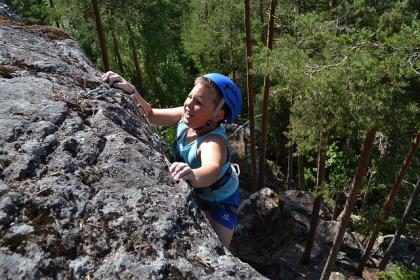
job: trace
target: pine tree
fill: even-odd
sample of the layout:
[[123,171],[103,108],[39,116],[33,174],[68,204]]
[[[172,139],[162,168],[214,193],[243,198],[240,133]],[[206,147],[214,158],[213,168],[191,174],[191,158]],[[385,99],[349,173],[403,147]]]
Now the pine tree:
[[394,251],[395,247],[398,242],[407,223],[410,217],[412,211],[415,205],[418,198],[418,196],[420,192],[420,177],[419,175],[418,179],[411,196],[406,206],[406,208],[397,229],[393,237],[384,254],[384,256],[380,263],[378,267],[380,270],[384,270],[390,258]]
[[331,272],[333,268],[344,237],[345,232],[347,228],[354,205],[356,202],[358,192],[362,182],[364,176],[368,167],[371,154],[376,131],[374,130],[369,130],[366,135],[365,143],[364,143],[358,166],[353,180],[351,191],[349,195],[345,206],[343,215],[339,225],[339,227],[334,239],[328,258],[324,266],[322,274],[319,280],[328,280],[330,276]]
[[[267,138],[268,116],[269,96],[270,80],[268,74],[264,78],[263,94],[262,115],[261,128],[262,126],[262,133],[260,149],[259,172],[259,184],[260,188],[264,186],[265,182],[265,174],[266,156]],[[275,0],[270,0],[270,9],[269,24],[267,38],[267,49],[271,50],[273,45],[274,29],[274,23],[275,9],[277,1]]]
[[246,52],[247,74],[247,88],[248,106],[248,110],[250,129],[250,135],[251,141],[250,145],[251,155],[251,170],[252,186],[256,186],[257,169],[256,162],[256,152],[255,129],[254,104],[253,84],[252,65],[251,61],[252,55],[251,35],[250,24],[250,9],[249,0],[244,0],[244,22],[246,38],[245,42],[246,46]]
[[397,193],[401,187],[401,182],[405,175],[410,165],[416,151],[420,143],[420,131],[419,131],[406,155],[403,163],[396,177],[389,194],[383,205],[379,220],[374,226],[371,235],[361,258],[358,266],[356,270],[356,274],[362,275],[363,270],[375,242],[379,234],[380,229],[383,224],[388,217],[391,206],[394,200]]
[[96,27],[97,32],[101,49],[104,71],[108,71],[110,70],[110,66],[108,52],[106,41],[102,25],[102,21],[101,17],[97,0],[91,0],[92,6],[94,11]]

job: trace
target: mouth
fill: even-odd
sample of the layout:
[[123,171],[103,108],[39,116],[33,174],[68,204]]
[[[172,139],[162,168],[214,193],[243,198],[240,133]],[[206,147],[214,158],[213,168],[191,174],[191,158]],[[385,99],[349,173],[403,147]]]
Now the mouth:
[[189,111],[185,111],[185,114],[184,114],[186,118],[192,118],[193,117],[192,113],[191,115]]

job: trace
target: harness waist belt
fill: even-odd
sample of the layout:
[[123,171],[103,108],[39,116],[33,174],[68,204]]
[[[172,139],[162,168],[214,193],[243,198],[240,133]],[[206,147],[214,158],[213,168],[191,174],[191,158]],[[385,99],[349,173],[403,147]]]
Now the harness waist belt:
[[204,211],[209,211],[209,207],[214,207],[225,210],[229,210],[230,211],[236,215],[238,215],[238,207],[231,205],[218,202],[203,202],[198,206]]
[[195,191],[197,191],[199,193],[205,193],[210,191],[214,191],[218,189],[224,185],[229,179],[232,173],[232,168],[230,165],[229,167],[223,176],[220,178],[214,183],[208,187],[202,188],[196,188]]

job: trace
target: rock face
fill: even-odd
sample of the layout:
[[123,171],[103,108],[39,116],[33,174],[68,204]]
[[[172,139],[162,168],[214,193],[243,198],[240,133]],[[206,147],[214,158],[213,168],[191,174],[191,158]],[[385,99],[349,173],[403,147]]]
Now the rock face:
[[129,100],[119,91],[111,90],[100,82],[100,75],[82,53],[75,42],[58,29],[35,26],[25,26],[2,18],[0,22],[0,245],[0,273],[3,279],[75,278],[92,277],[103,279],[123,278],[150,279],[260,279],[264,278],[252,268],[235,257],[221,245],[202,213],[195,205],[193,192],[185,183],[175,184],[171,181],[164,158],[162,143],[138,115]]
[[[300,261],[305,247],[306,237],[309,231],[313,200],[309,194],[303,191],[289,190],[278,194],[271,189],[265,188],[253,194],[241,204],[239,215],[239,222],[235,232],[231,247],[233,253],[251,265],[264,275],[271,279],[286,280],[315,280],[320,278],[323,266],[333,241],[338,225],[337,221],[323,221],[326,211],[321,211],[320,215],[321,219],[317,231],[311,254],[311,262],[303,266]],[[337,262],[337,266],[348,271],[354,271],[355,260],[360,258],[363,248],[354,233],[347,232]]]
[[295,243],[298,230],[290,211],[282,198],[272,190],[268,188],[265,188],[253,194],[241,204],[239,211],[239,222],[236,228],[231,248],[235,255],[239,256],[243,260],[250,264],[262,273],[271,279],[295,279],[299,275],[288,268],[292,267],[287,263],[285,256],[290,249],[290,245]]
[[[393,256],[392,257],[392,261],[395,263],[402,264],[408,267],[420,267],[420,238],[416,236],[406,236],[402,235],[399,240],[395,247]],[[377,240],[376,244],[374,246],[372,255],[374,259],[375,263],[379,264],[383,257],[394,235],[380,235]]]

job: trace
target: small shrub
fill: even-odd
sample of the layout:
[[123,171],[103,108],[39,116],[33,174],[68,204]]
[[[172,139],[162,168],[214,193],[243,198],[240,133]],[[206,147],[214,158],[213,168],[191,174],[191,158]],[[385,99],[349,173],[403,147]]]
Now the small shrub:
[[416,280],[420,279],[420,267],[418,268],[413,269],[402,266],[393,265],[389,271],[383,271],[379,273],[379,278],[383,280]]

